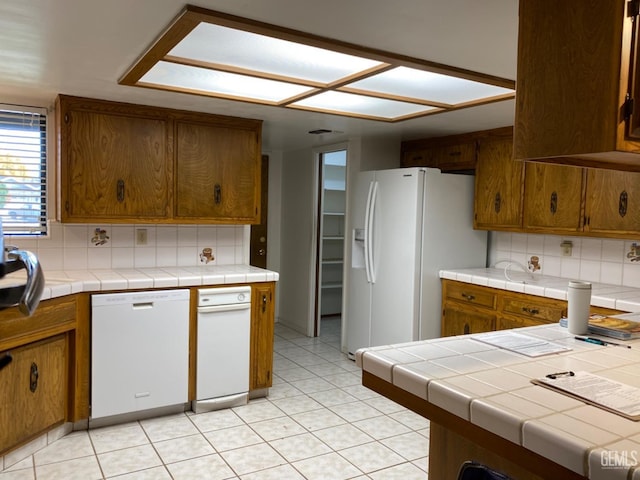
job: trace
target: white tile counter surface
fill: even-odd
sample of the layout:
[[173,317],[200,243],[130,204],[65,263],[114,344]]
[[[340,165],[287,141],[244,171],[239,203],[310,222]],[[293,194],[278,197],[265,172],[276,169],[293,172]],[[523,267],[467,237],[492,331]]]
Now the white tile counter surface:
[[[104,270],[82,270],[44,271],[45,283],[42,300],[59,297],[75,293],[86,292],[141,289],[148,289],[210,285],[219,285],[235,283],[248,283],[278,281],[279,273],[247,265],[222,265],[218,266],[166,267],[130,269]],[[0,281],[0,285],[7,286],[14,284],[24,283],[24,276],[11,274]]]
[[[549,389],[531,384],[531,380],[552,373],[570,370],[585,370],[640,388],[640,339],[627,342],[632,348],[596,345],[578,341],[564,328],[553,324],[517,329],[519,333],[535,336],[570,347],[570,351],[533,358],[473,340],[474,335],[441,338],[401,344],[362,349],[356,352],[356,362],[363,369],[474,424],[539,454],[592,480],[620,480],[640,477],[640,424]],[[622,455],[627,455],[626,462],[622,461]]]
[[[510,271],[509,276],[513,281],[508,281],[505,276],[504,268],[470,268],[468,269],[440,270],[440,278],[522,293],[541,296],[566,301],[567,297],[568,282],[575,279],[565,278],[535,274],[531,275],[515,270]],[[628,312],[640,311],[640,289],[631,287],[599,283],[592,283],[592,290],[591,305],[601,307],[615,309]]]

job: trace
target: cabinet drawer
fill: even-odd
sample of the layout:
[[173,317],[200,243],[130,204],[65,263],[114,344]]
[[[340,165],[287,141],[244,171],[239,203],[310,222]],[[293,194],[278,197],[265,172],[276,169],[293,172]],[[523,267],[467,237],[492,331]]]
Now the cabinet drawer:
[[473,286],[469,284],[456,282],[445,282],[444,285],[445,298],[448,300],[452,300],[467,303],[469,303],[494,309],[496,304],[496,295],[493,291],[486,288]]
[[75,329],[76,323],[76,301],[75,296],[66,296],[54,299],[42,301],[32,316],[28,320],[18,311],[17,307],[12,307],[0,312],[0,351],[8,349],[50,336]]
[[566,316],[566,306],[564,302],[552,302],[547,299],[508,297],[503,297],[502,312],[512,314],[539,321],[546,322],[558,322],[562,316]]

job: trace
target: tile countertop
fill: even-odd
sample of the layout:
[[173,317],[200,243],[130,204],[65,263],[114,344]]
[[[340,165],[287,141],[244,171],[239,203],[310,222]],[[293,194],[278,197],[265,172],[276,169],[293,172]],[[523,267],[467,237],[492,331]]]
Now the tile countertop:
[[[82,270],[44,271],[45,285],[41,299],[44,300],[87,291],[105,291],[139,289],[148,289],[197,286],[202,285],[218,285],[236,283],[246,283],[279,281],[279,273],[247,265],[221,265],[219,266],[165,267],[126,269],[102,270]],[[10,286],[14,284],[24,283],[24,276],[18,273],[6,277],[0,281],[0,286]]]
[[[470,268],[468,269],[440,270],[440,278],[459,281],[467,283],[562,300],[567,300],[567,292],[568,282],[573,279],[535,274],[531,275],[515,270],[510,271],[509,276],[514,281],[508,281],[505,277],[504,268]],[[640,311],[640,288],[630,287],[592,282],[592,290],[591,305],[601,307],[630,312]]]
[[[554,324],[517,329],[518,333],[526,334],[570,347],[570,351],[533,358],[474,340],[475,335],[450,337],[386,346],[361,349],[356,354],[356,362],[362,369],[467,421],[551,460],[592,480],[640,479],[640,424],[549,389],[531,384],[531,379],[562,371],[587,371],[640,388],[640,339],[628,342],[633,348],[607,347],[576,341],[566,329]],[[601,459],[610,459],[612,454],[628,453],[628,464],[613,468]]]

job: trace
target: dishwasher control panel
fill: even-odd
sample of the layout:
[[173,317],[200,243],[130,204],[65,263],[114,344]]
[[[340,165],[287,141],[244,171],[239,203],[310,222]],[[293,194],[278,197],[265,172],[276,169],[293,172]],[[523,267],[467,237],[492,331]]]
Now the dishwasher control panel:
[[211,306],[229,305],[250,303],[251,299],[251,286],[239,286],[237,287],[226,287],[202,289],[198,290],[198,307]]

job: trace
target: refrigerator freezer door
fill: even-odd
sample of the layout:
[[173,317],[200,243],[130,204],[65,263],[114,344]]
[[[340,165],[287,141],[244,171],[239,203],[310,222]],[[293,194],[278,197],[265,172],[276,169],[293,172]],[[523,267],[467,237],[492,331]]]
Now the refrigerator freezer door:
[[417,169],[396,169],[376,172],[376,194],[373,201],[374,207],[373,219],[369,234],[372,238],[373,247],[372,256],[372,270],[375,276],[375,282],[372,287],[371,314],[371,346],[418,340],[419,330],[419,285],[421,257],[422,215],[424,172]]
[[353,186],[354,191],[353,202],[351,209],[353,221],[352,242],[352,249],[351,256],[352,260],[347,293],[348,297],[345,320],[348,353],[351,358],[357,349],[368,346],[370,342],[371,286],[368,277],[367,255],[364,251],[368,233],[366,229],[367,221],[367,206],[373,186],[374,172],[362,172],[357,176]]

